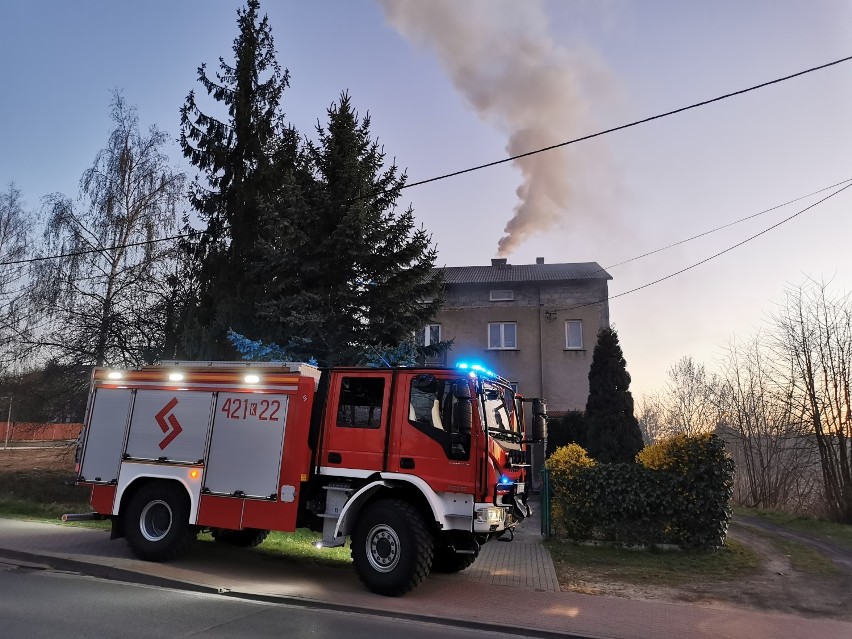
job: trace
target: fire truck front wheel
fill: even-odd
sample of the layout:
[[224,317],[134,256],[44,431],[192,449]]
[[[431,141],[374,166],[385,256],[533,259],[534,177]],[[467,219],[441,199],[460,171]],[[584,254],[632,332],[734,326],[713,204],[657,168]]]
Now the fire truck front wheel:
[[368,589],[376,593],[389,596],[398,596],[412,590],[429,575],[433,558],[434,539],[419,511],[407,502],[396,499],[387,499],[370,504],[359,516],[352,536],[351,553],[356,573]]
[[166,561],[178,558],[187,551],[191,542],[196,536],[196,529],[188,523],[189,515],[189,499],[184,489],[170,482],[156,482],[145,485],[132,495],[125,511],[124,524],[126,540],[132,552],[139,558],[150,561]]

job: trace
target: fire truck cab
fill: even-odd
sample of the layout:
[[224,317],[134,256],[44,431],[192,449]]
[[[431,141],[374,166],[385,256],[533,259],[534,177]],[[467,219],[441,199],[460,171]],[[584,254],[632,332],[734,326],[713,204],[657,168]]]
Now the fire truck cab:
[[[261,543],[270,530],[293,531],[302,526],[322,533],[321,547],[342,546],[349,538],[355,570],[368,589],[386,595],[401,595],[418,585],[431,571],[456,572],[473,563],[482,544],[496,537],[512,538],[512,530],[528,513],[530,444],[546,438],[546,409],[543,400],[525,400],[501,377],[481,367],[462,364],[457,368],[334,368],[321,370],[306,364],[241,362],[167,362],[134,370],[95,369],[78,465],[78,484],[90,486],[94,514],[113,520],[113,538],[124,537],[135,555],[153,561],[171,560],[186,551],[199,530],[210,530],[218,541],[247,547]],[[525,425],[525,408],[532,406],[532,418]]]

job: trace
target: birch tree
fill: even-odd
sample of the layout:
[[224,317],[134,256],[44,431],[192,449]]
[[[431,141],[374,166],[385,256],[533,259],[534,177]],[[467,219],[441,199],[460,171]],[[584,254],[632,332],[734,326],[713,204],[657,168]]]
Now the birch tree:
[[81,178],[77,202],[59,193],[47,197],[47,216],[42,253],[60,257],[36,263],[32,300],[41,322],[33,328],[29,343],[58,362],[103,365],[134,365],[153,358],[162,340],[162,320],[153,310],[158,300],[163,298],[164,268],[174,258],[175,244],[161,240],[175,231],[185,176],[171,167],[163,150],[169,137],[153,125],[146,133],[140,132],[136,108],[128,106],[120,93],[116,93],[110,107],[114,127],[107,143]]

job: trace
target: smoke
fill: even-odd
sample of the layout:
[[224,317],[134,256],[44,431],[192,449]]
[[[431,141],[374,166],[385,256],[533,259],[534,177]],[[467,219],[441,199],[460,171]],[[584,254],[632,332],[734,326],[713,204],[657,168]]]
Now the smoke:
[[[550,33],[547,17],[539,0],[378,0],[391,24],[401,34],[414,43],[431,49],[458,91],[468,100],[480,118],[507,134],[506,150],[512,156],[565,141],[594,130],[588,94],[607,89],[609,82],[608,74],[595,56],[587,51],[571,51],[555,43]],[[591,175],[601,145],[592,150],[584,144],[585,149],[562,148],[515,160],[514,164],[522,173],[522,182],[517,189],[518,202],[498,244],[498,255],[505,256],[512,252],[532,234],[566,225],[568,219],[590,214],[583,191],[590,191]]]

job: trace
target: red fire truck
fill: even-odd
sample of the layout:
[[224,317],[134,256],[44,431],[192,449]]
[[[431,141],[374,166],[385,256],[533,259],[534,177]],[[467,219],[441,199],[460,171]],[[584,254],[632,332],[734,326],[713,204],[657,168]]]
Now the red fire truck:
[[[185,552],[199,531],[210,530],[217,541],[242,546],[258,545],[270,531],[293,531],[302,526],[322,533],[321,547],[342,546],[349,536],[355,570],[368,589],[386,595],[400,595],[417,586],[432,571],[453,572],[465,569],[475,560],[481,544],[495,538],[511,540],[513,528],[528,514],[530,444],[546,438],[546,408],[543,400],[521,398],[505,379],[479,366],[460,364],[458,368],[335,368],[322,370],[306,364],[239,362],[168,362],[131,370],[94,370],[84,432],[78,452],[77,483],[91,487],[92,514],[67,515],[66,519],[111,518],[113,538],[124,537],[135,556],[156,562],[173,559]],[[524,408],[531,408],[530,425],[525,429]]]

